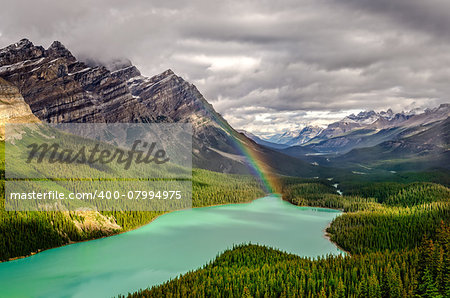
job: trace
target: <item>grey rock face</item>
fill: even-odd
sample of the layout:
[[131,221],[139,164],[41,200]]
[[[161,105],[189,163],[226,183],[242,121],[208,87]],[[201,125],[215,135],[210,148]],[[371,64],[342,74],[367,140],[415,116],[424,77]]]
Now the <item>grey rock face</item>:
[[59,42],[55,42],[46,50],[39,46],[35,46],[27,40],[23,40],[18,43],[10,46],[0,51],[0,76],[17,86],[24,99],[30,106],[33,112],[39,119],[49,122],[124,122],[151,121],[151,116],[147,114],[140,103],[129,92],[126,81],[113,74],[104,67],[90,67],[79,61]]

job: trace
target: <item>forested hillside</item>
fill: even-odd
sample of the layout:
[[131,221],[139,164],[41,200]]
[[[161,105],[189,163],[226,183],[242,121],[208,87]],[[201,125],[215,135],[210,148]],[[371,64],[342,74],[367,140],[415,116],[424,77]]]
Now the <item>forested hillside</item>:
[[[41,250],[59,246],[73,242],[97,238],[133,229],[149,222],[164,212],[142,212],[133,211],[77,212],[6,212],[4,208],[4,180],[1,180],[0,197],[0,261],[22,256]],[[256,179],[250,176],[215,173],[205,170],[193,169],[193,182],[192,203],[194,207],[221,204],[245,202],[264,196],[264,192]]]
[[412,252],[396,253],[375,253],[351,257],[327,257],[316,260],[312,260],[257,245],[242,245],[222,254],[214,261],[201,269],[191,272],[157,287],[132,294],[127,297],[398,297],[411,296],[414,292],[414,285],[416,273],[414,268],[417,263],[417,254]]
[[334,194],[335,189],[329,186],[328,180],[314,183],[286,185],[283,190],[283,198],[297,205],[317,206],[343,209],[346,213],[335,219],[327,230],[331,235],[331,239],[344,249],[352,253],[364,253],[373,251],[413,249],[419,245],[424,235],[433,236],[441,222],[450,222],[450,191],[447,187],[436,184],[420,182],[408,184],[394,183],[380,183],[361,185],[357,188],[345,191],[352,196],[341,196]]

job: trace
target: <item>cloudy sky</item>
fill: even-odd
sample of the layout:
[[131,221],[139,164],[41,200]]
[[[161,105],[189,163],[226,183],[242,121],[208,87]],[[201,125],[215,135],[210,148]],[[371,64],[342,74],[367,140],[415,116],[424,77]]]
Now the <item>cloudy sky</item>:
[[42,0],[38,1],[12,0],[0,0],[0,48],[25,37],[47,48],[53,40],[59,40],[77,56],[104,59],[127,57],[146,75],[154,75],[169,68],[196,85],[209,101],[233,126],[261,134],[265,134],[299,128],[312,121],[318,125],[338,119],[351,112],[370,109],[381,110],[391,107],[395,111],[432,107],[450,100],[450,0],[332,0],[232,1],[194,0],[189,1],[107,0]]

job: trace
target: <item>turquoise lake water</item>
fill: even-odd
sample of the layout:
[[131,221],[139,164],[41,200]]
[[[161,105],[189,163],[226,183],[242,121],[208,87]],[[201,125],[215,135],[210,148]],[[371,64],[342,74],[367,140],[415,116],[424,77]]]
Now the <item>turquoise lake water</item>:
[[298,207],[283,201],[275,196],[269,196],[249,203],[200,208],[173,212],[161,216],[151,223],[133,231],[110,237],[66,246],[45,251],[30,257],[9,262],[0,263],[0,297],[110,297],[123,294],[163,282],[180,274],[200,267],[234,244],[247,243],[258,243],[302,256],[315,257],[327,254],[342,254],[336,246],[324,237],[324,229],[341,212],[329,209],[306,207]]

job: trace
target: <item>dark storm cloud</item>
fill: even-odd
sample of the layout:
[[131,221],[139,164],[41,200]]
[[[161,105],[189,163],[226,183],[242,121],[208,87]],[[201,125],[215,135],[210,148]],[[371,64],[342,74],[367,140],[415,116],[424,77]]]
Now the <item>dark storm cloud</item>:
[[46,0],[33,2],[24,0],[8,1],[1,0],[3,9],[0,13],[0,48],[27,36],[37,44],[47,46],[54,40],[60,40],[78,56],[106,60],[118,57],[129,57],[145,75],[153,75],[170,68],[196,85],[209,101],[236,127],[264,133],[299,127],[313,120],[319,124],[338,119],[350,111],[392,108],[396,110],[433,106],[448,101],[450,87],[450,2],[446,0],[352,0],[216,1],[204,0],[184,1],[106,0],[88,1]]
[[405,29],[411,28],[425,32],[434,35],[439,38],[450,38],[450,2],[446,0],[429,0],[425,1],[421,0],[378,0],[374,1],[368,0],[339,0],[339,4],[346,4],[350,6],[350,9],[357,9],[363,12],[377,13],[381,17],[388,17],[393,21],[403,25]]

